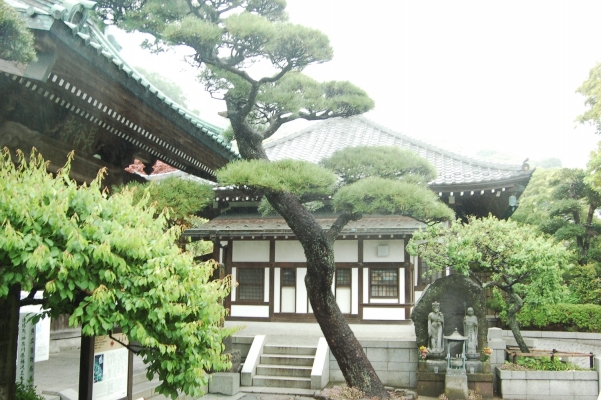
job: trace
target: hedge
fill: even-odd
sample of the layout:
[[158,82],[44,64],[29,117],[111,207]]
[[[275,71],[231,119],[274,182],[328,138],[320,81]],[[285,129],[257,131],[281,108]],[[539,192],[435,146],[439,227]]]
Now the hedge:
[[518,316],[518,320],[521,330],[563,331],[578,332],[601,332],[601,306],[592,304],[558,304],[554,305],[549,305],[541,309],[533,309],[525,308],[521,310]]

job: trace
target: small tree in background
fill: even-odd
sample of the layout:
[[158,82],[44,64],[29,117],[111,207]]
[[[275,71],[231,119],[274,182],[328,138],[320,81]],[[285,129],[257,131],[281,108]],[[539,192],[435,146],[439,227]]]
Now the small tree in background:
[[[182,230],[177,226],[167,227],[166,215],[150,206],[148,192],[138,201],[134,201],[131,189],[109,196],[100,190],[102,173],[88,186],[79,186],[68,178],[69,163],[54,176],[46,172],[46,165],[41,156],[33,152],[28,161],[21,152],[14,163],[6,149],[0,158],[0,222],[4,233],[0,237],[0,303],[17,305],[42,304],[48,315],[71,314],[70,326],[82,325],[82,335],[110,335],[118,325],[131,341],[140,345],[128,347],[143,357],[149,379],[156,374],[161,383],[156,390],[175,398],[179,390],[193,396],[201,396],[201,386],[206,383],[205,371],[227,369],[230,361],[222,353],[222,339],[233,332],[221,326],[227,311],[221,305],[230,288],[230,279],[209,281],[215,263],[195,264],[191,254],[182,251],[174,244]],[[19,289],[29,292],[29,296],[19,302]],[[42,300],[33,299],[37,291],[44,291]]]
[[466,224],[458,221],[447,227],[439,225],[415,233],[407,246],[411,255],[419,255],[431,267],[440,271],[450,268],[469,277],[483,289],[493,288],[501,292],[508,324],[522,352],[529,353],[529,349],[522,338],[516,316],[522,307],[542,307],[546,304],[561,302],[566,299],[567,291],[562,279],[562,274],[568,267],[572,256],[569,251],[552,239],[537,233],[533,227],[510,221],[497,220],[494,216],[482,219],[470,218]]
[[[178,225],[182,231],[189,228],[199,226],[208,220],[195,215],[213,203],[214,195],[213,187],[206,183],[201,183],[194,180],[178,177],[171,177],[163,180],[142,183],[134,182],[112,188],[113,193],[118,193],[124,190],[132,190],[134,202],[138,202],[148,197],[151,205],[155,208],[157,215],[163,212],[167,219],[168,226]],[[180,236],[177,243],[182,249],[186,249],[196,256],[200,256],[211,252],[213,247],[212,243],[208,241],[198,241],[192,243]]]
[[3,0],[0,0],[0,59],[25,63],[32,61],[36,58],[34,47],[34,37],[31,31],[30,32],[25,23],[19,16],[16,11]]

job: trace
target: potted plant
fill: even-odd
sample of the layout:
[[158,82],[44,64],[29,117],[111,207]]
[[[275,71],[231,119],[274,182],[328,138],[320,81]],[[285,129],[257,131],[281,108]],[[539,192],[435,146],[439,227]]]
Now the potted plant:
[[428,350],[426,346],[420,346],[419,349],[419,359],[418,370],[423,372],[427,371],[427,365],[426,360],[428,352]]
[[482,350],[481,354],[481,358],[483,370],[484,373],[491,373],[491,367],[490,358],[492,354],[492,349],[488,347],[486,347]]

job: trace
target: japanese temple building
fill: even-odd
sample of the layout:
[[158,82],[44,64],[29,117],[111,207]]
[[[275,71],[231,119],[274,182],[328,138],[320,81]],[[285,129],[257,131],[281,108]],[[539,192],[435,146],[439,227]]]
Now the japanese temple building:
[[141,160],[150,172],[155,161],[160,160],[187,173],[214,181],[213,171],[239,156],[220,135],[221,129],[205,122],[167,97],[124,61],[111,41],[95,26],[88,22],[88,13],[96,7],[96,2],[81,0],[7,0],[8,4],[15,8],[34,34],[37,60],[28,64],[16,63],[0,59],[0,147],[24,150],[27,154],[34,145],[46,159],[51,161],[49,169],[54,171],[64,165],[68,152],[75,149],[75,158],[72,164],[71,177],[81,182],[88,182],[96,176],[100,168],[106,167],[109,172],[104,184],[111,185],[144,178],[124,170],[135,158]]
[[[306,268],[303,249],[283,219],[278,216],[261,216],[256,211],[260,198],[250,193],[221,188],[214,203],[216,218],[197,228],[187,230],[184,234],[194,239],[212,240],[215,244],[213,258],[223,264],[236,283],[227,302],[231,320],[294,321],[314,321],[304,283]],[[517,207],[517,200],[527,185],[533,171],[526,165],[495,164],[461,156],[387,129],[359,116],[350,118],[338,118],[318,123],[298,132],[263,144],[271,160],[290,158],[317,162],[343,147],[365,145],[395,145],[415,152],[430,161],[437,169],[438,177],[428,185],[462,219],[470,215],[483,216],[491,214],[499,218],[508,218]],[[406,252],[406,245],[413,232],[425,225],[407,216],[364,215],[361,220],[348,223],[335,242],[336,273],[332,288],[340,308],[350,323],[409,323],[411,310],[426,285],[435,277],[427,275],[428,266]],[[315,213],[318,220],[325,230],[334,222],[336,215]]]

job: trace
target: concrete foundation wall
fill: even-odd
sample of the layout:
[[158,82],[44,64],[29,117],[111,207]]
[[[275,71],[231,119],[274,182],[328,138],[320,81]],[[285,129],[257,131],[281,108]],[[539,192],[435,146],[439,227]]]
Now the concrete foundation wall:
[[[385,385],[389,386],[409,388],[413,388],[417,387],[417,374],[418,352],[417,346],[415,340],[411,341],[396,340],[394,341],[383,341],[361,340],[359,341],[379,377]],[[340,369],[334,357],[330,351],[330,382],[343,382],[344,378]]]
[[598,375],[597,371],[513,371],[501,370],[497,368],[496,373],[503,399],[518,400],[526,399],[533,400],[597,400],[599,394]]

